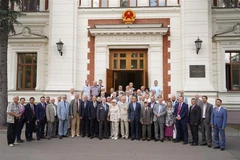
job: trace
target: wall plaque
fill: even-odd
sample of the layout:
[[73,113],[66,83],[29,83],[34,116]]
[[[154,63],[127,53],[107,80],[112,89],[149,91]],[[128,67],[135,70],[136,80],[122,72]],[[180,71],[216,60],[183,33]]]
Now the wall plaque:
[[190,78],[204,78],[205,76],[205,65],[191,65],[189,66],[190,74]]

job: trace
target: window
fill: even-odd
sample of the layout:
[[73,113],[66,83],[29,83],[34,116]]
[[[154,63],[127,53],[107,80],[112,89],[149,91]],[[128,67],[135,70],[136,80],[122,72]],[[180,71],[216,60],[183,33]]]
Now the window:
[[141,50],[128,50],[130,51],[119,50],[117,51],[113,50],[110,55],[110,68],[114,70],[142,70],[146,69],[147,62],[146,57],[147,57],[146,53],[145,53]]
[[240,91],[240,51],[228,51],[225,53],[226,75],[226,86],[227,90]]
[[40,8],[40,0],[22,0],[22,11],[25,12],[38,12]]
[[121,7],[136,7],[137,5],[137,0],[120,0],[120,3]]
[[109,0],[91,0],[91,7],[108,7]]
[[34,90],[36,86],[36,82],[37,66],[37,54],[35,53],[19,53],[18,56],[17,74],[17,89],[20,90]]
[[149,0],[149,6],[166,6],[166,0]]
[[213,5],[215,6],[229,8],[236,8],[240,7],[240,0],[213,0]]

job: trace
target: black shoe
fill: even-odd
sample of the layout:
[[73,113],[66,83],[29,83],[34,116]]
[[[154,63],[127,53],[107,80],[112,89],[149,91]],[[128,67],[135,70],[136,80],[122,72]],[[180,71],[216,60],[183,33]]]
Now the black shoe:
[[181,142],[179,140],[175,140],[174,143],[176,143]]
[[82,135],[82,138],[86,136],[84,135]]
[[147,141],[150,141],[150,139],[147,139]]
[[156,142],[160,140],[158,139],[153,140]]
[[63,135],[64,138],[68,138],[68,136],[67,135]]
[[224,148],[219,149],[222,151],[223,151],[226,149]]
[[164,142],[164,139],[159,140],[162,142]]
[[211,148],[212,146],[213,145],[208,145],[208,148]]
[[184,145],[188,144],[188,142],[183,142],[183,146]]
[[131,138],[132,141],[134,141],[134,138]]
[[220,147],[218,146],[214,146],[213,149],[220,149]]
[[102,140],[102,137],[99,137],[99,140]]
[[145,141],[147,139],[142,139],[142,141]]
[[22,139],[16,141],[19,143],[23,143],[24,141],[25,140],[20,140]]
[[193,142],[194,141],[190,141],[189,144],[192,144]]
[[31,142],[31,139],[27,139],[28,142]]
[[93,136],[91,136],[90,139],[93,139]]
[[40,141],[42,139],[38,138],[37,137],[37,141]]
[[207,145],[207,143],[202,143],[199,145],[203,146]]
[[36,140],[33,138],[31,138],[31,140]]
[[59,136],[59,139],[62,139],[63,137],[64,136]]
[[192,143],[191,146],[198,146],[198,144],[194,143]]
[[51,137],[48,137],[50,138],[46,138],[49,140],[51,140]]

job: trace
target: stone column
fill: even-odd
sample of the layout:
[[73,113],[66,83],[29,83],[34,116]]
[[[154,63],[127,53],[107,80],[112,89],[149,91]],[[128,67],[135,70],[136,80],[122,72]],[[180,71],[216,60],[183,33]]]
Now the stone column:
[[[208,0],[181,0],[181,15],[182,23],[181,21],[182,34],[181,32],[182,38],[182,79],[183,83],[182,84],[182,88],[186,91],[216,91],[212,84],[212,29],[211,6],[211,2]],[[205,65],[205,69],[206,73],[204,78],[190,78],[190,73],[189,66],[191,65]],[[196,47],[194,41],[199,37],[203,41],[201,49],[197,55],[196,53]]]
[[[48,77],[46,90],[68,90],[72,87],[75,87],[76,75],[76,66],[77,60],[76,62],[77,30],[78,0],[51,0],[49,8],[50,12],[49,17],[49,44],[48,67],[48,72],[47,70]],[[63,48],[63,55],[61,56],[57,50],[57,46],[56,43],[60,40],[64,43]]]

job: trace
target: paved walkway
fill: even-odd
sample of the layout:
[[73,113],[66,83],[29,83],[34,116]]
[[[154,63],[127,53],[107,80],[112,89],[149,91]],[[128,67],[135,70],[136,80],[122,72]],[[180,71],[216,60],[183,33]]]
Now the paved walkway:
[[211,160],[215,159],[220,160],[240,160],[240,132],[234,129],[228,128],[227,131],[227,147],[225,151],[216,150],[203,146],[192,147],[189,145],[183,145],[180,143],[175,144],[166,140],[164,143],[151,141],[150,142],[144,141],[117,140],[103,140],[101,141],[97,139],[79,138],[65,138],[61,140],[57,139],[36,141],[30,142],[25,142],[15,147],[11,148],[6,145],[6,134],[2,132],[0,135],[0,160],[46,160],[89,160],[161,160],[190,160]]

